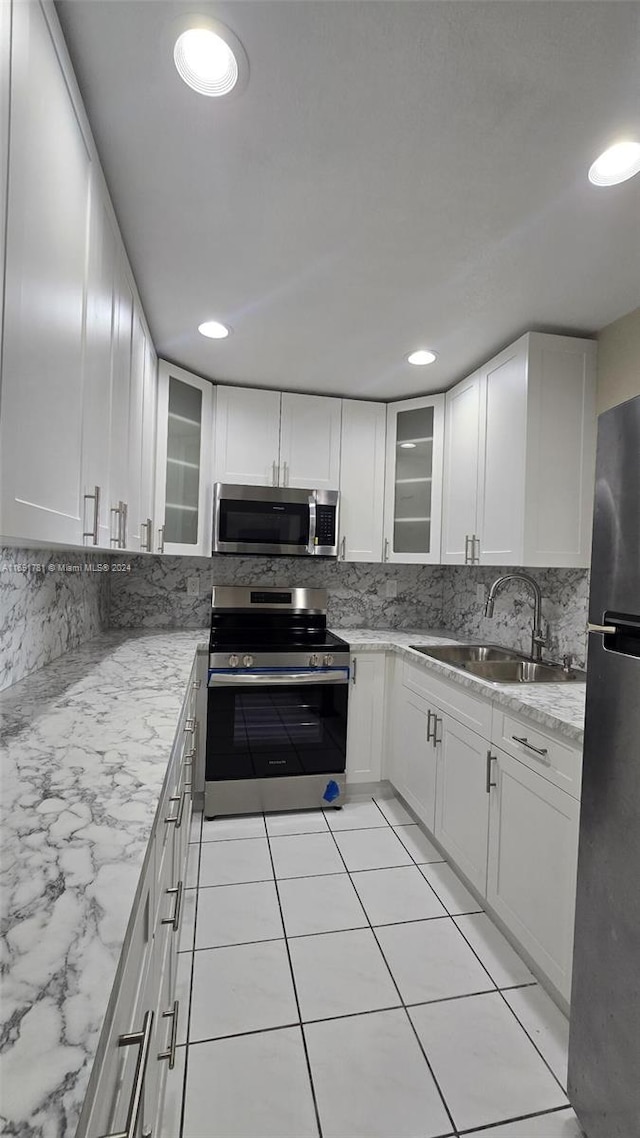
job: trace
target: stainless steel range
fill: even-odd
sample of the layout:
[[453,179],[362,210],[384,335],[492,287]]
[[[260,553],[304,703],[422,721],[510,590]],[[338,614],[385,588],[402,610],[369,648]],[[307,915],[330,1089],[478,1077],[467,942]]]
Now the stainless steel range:
[[348,693],[350,670],[349,645],[326,629],[327,593],[320,589],[245,587],[213,587],[208,684],[207,739],[205,777],[205,816],[342,805],[345,787]]

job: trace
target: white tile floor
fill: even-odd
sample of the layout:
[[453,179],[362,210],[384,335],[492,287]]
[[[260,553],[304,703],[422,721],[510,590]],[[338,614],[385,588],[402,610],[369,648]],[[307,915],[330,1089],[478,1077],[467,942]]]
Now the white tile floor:
[[161,1138],[442,1138],[470,1133],[487,1138],[580,1138],[581,1132],[564,1092],[569,1024],[399,800],[372,798],[349,803],[341,810],[206,821],[193,819],[178,972],[180,1007],[177,1062],[169,1080]]

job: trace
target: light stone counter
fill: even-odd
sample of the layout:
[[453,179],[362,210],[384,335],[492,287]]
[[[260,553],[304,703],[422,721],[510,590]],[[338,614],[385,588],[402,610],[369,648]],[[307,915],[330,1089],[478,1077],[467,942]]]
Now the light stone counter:
[[1,1134],[22,1138],[71,1138],[75,1132],[165,774],[195,651],[208,632],[129,633],[108,633],[72,651],[0,694],[2,869],[2,961],[0,1070]]
[[439,631],[432,633],[421,630],[379,630],[344,628],[332,628],[334,632],[349,643],[352,651],[384,652],[394,651],[404,658],[470,690],[513,712],[526,716],[535,723],[559,733],[575,743],[582,744],[583,736],[586,686],[584,682],[525,684],[496,684],[471,675],[454,667],[426,657],[410,648],[410,644],[429,645],[461,642],[460,637],[452,638]]

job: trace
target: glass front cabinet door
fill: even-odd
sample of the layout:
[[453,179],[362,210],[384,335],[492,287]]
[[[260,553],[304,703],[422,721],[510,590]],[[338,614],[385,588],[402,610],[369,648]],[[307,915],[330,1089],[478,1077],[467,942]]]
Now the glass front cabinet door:
[[387,447],[384,542],[383,560],[391,562],[402,563],[437,563],[440,559],[444,419],[444,395],[435,395],[389,404],[387,410]]
[[211,446],[213,422],[214,388],[212,384],[164,361],[159,361],[156,510],[157,526],[154,547],[155,552],[210,556],[212,544],[212,517]]

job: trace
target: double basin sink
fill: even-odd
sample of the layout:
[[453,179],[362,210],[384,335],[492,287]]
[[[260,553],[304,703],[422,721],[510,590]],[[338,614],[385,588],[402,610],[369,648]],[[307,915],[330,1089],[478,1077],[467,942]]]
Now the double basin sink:
[[428,646],[410,645],[414,650],[426,656],[458,668],[470,674],[494,683],[509,683],[572,682],[585,680],[586,673],[570,668],[566,668],[559,664],[533,661],[528,657],[514,650],[492,645],[459,645]]

